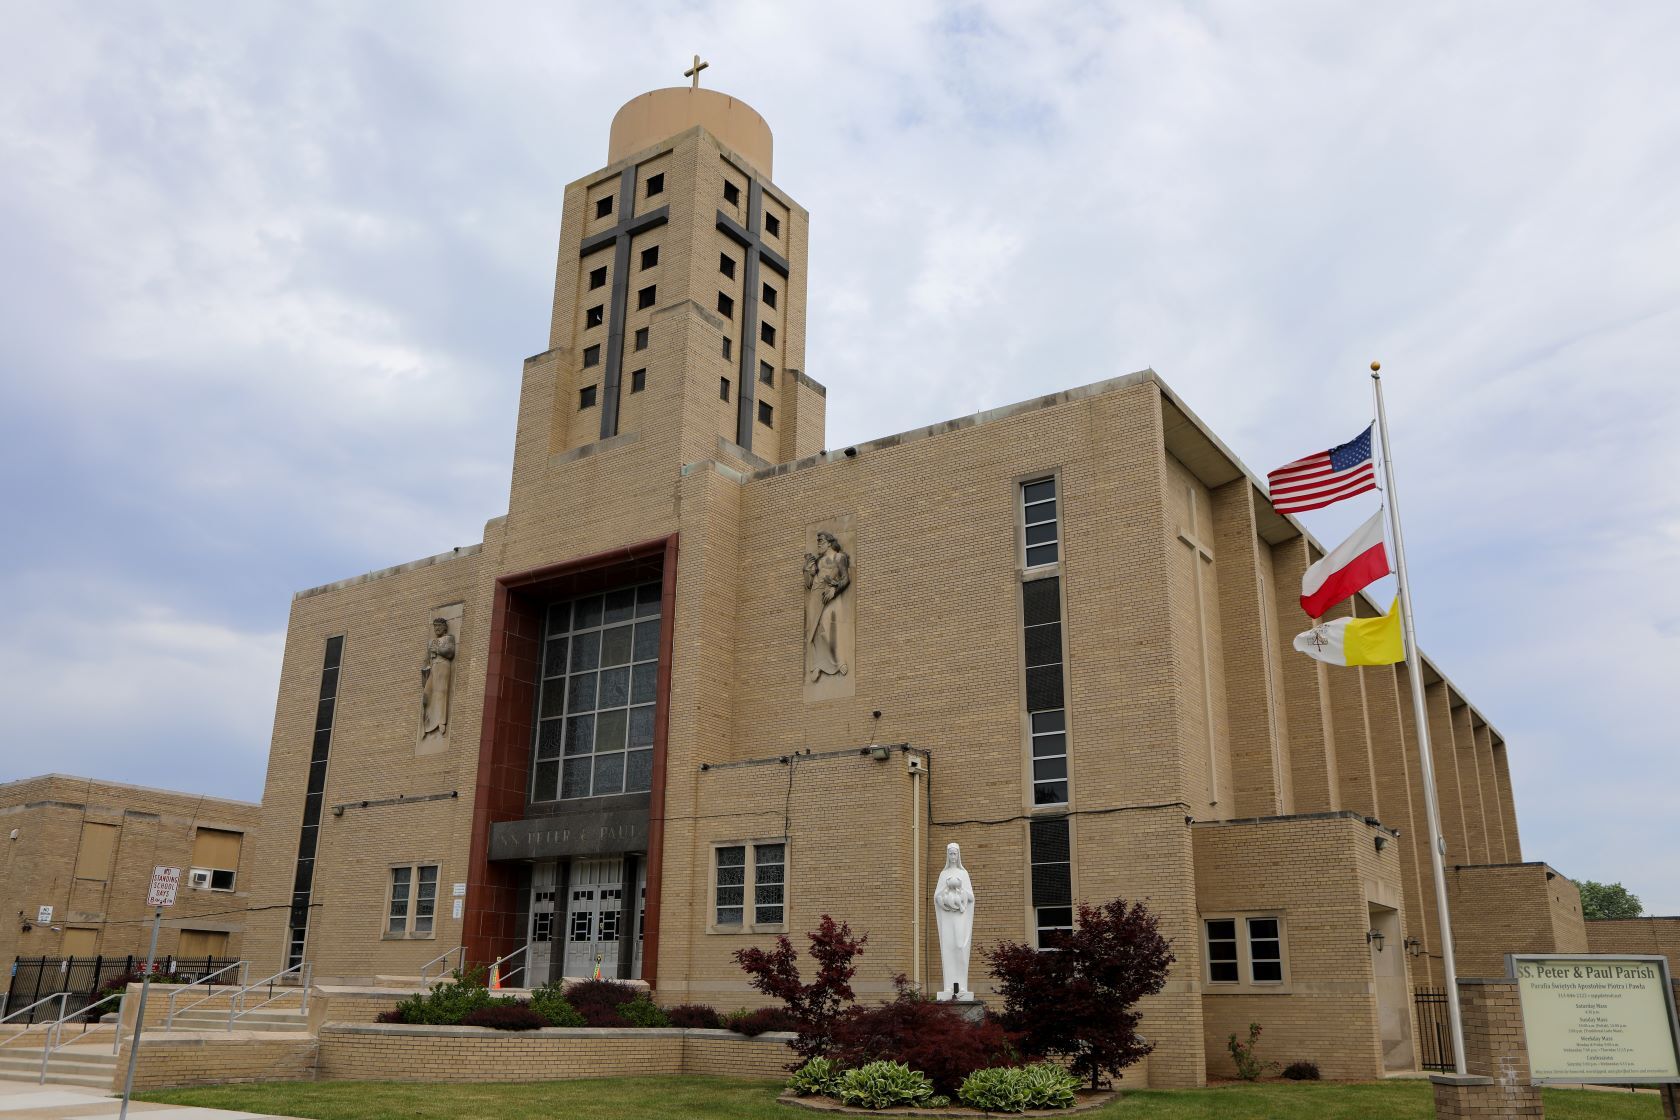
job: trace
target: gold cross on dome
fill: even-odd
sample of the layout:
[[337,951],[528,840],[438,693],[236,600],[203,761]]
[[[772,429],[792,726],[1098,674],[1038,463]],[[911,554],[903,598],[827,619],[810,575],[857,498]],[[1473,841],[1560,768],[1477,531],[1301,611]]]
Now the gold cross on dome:
[[702,60],[696,53],[692,60],[691,68],[684,71],[684,76],[692,79],[692,89],[699,89],[700,71],[709,67],[709,63]]

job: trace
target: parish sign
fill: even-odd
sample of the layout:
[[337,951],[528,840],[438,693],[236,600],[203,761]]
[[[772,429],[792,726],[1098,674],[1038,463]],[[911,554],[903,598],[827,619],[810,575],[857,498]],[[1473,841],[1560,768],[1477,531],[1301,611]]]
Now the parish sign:
[[1666,958],[1659,956],[1578,956],[1514,955],[1508,958],[1519,991],[1533,1083],[1594,1083],[1592,1084],[1680,1082],[1680,1032]]

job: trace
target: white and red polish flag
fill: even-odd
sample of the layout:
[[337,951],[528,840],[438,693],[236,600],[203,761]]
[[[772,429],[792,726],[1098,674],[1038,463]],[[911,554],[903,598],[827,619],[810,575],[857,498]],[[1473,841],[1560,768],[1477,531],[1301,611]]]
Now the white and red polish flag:
[[1349,497],[1375,489],[1374,467],[1372,453],[1372,426],[1368,426],[1361,434],[1348,442],[1290,463],[1271,472],[1268,476],[1269,495],[1274,507],[1278,513],[1296,513],[1322,508]]
[[1384,510],[1380,509],[1346,540],[1306,570],[1302,580],[1301,605],[1308,616],[1318,620],[1329,609],[1389,573],[1390,567],[1384,540]]

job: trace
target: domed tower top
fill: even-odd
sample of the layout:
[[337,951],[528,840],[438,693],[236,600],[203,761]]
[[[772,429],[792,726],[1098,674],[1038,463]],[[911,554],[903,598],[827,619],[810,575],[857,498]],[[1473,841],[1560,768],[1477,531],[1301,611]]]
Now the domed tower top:
[[613,163],[697,125],[704,128],[766,178],[772,177],[772,135],[768,124],[756,110],[737,98],[709,89],[699,88],[699,72],[709,65],[695,56],[692,68],[684,73],[692,79],[690,86],[658,89],[640,95],[620,107],[610,127],[608,164]]

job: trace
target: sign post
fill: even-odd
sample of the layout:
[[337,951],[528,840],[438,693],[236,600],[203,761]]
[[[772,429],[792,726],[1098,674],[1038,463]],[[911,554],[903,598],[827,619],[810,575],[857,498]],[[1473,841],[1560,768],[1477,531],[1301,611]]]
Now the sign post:
[[131,1051],[126,1073],[119,1120],[126,1120],[138,1057],[148,994],[164,908],[174,906],[182,869],[176,867],[155,866],[146,904],[154,910],[154,921],[131,1042]]

